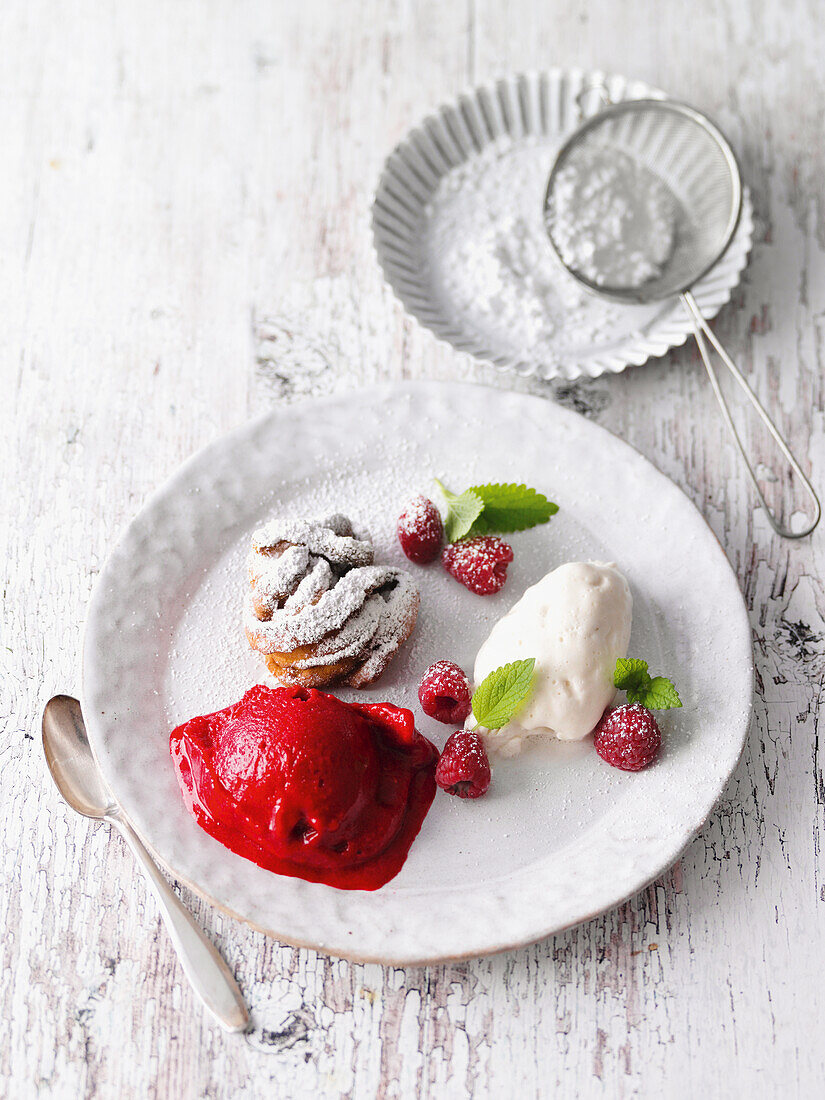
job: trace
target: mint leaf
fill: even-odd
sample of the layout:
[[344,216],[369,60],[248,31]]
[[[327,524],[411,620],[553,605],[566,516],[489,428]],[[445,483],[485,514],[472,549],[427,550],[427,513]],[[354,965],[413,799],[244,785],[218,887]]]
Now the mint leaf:
[[546,522],[558,511],[558,505],[551,502],[542,494],[524,484],[510,483],[491,483],[483,485],[472,486],[469,490],[483,501],[483,510],[475,520],[468,533],[472,536],[494,533],[507,533],[524,530]]
[[651,678],[648,672],[648,664],[645,660],[630,658],[618,658],[614,674],[613,681],[616,688],[627,691],[629,702],[642,701],[632,697],[645,692],[650,688]]
[[447,541],[451,543],[465,537],[484,508],[484,504],[480,497],[472,490],[468,490],[459,495],[453,493],[444,486],[439,480],[435,479],[436,484],[441,492],[447,505],[447,513],[444,524]]
[[485,678],[473,694],[471,703],[473,715],[478,725],[491,729],[497,729],[506,725],[512,718],[531,692],[535,658],[530,658],[513,662],[496,669]]
[[664,677],[658,676],[652,679],[650,688],[643,703],[650,710],[663,710],[677,708],[681,708],[682,704],[676,688],[670,680]]
[[659,676],[651,678],[648,671],[648,664],[645,660],[630,658],[618,658],[614,675],[614,684],[618,689],[626,691],[628,703],[639,703],[651,710],[663,710],[677,708],[682,706],[677,690],[671,681],[665,677]]

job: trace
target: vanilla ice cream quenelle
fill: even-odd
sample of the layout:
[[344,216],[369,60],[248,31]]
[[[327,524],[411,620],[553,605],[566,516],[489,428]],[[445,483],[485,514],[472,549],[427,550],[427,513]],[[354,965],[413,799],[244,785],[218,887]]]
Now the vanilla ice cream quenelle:
[[489,748],[509,754],[519,751],[524,736],[543,735],[570,740],[583,738],[594,729],[615,694],[613,679],[617,658],[626,656],[631,633],[632,599],[628,583],[614,564],[574,562],[561,565],[527,590],[509,612],[497,622],[478,653],[474,669],[474,683],[479,684],[491,671],[512,661],[532,657],[536,660],[532,694],[513,720],[500,730],[481,731]]

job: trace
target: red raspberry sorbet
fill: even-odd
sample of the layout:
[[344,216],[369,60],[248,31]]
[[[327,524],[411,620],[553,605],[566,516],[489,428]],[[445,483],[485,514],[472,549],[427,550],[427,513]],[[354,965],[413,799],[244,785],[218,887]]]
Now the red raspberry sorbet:
[[442,552],[442,564],[447,571],[474,593],[485,595],[497,593],[505,583],[508,565],[513,559],[512,547],[497,536],[478,536],[448,545]]
[[409,560],[417,564],[426,564],[434,561],[438,555],[443,539],[443,525],[441,517],[434,503],[420,494],[409,502],[399,517],[397,523],[397,536],[403,551]]
[[639,703],[622,705],[605,713],[595,731],[594,740],[596,751],[608,763],[617,768],[628,771],[638,771],[646,767],[656,759],[661,747],[661,734],[653,713]]
[[440,722],[453,725],[463,723],[471,711],[471,693],[469,680],[462,669],[450,661],[442,660],[434,663],[425,672],[419,688],[419,699],[424,713]]
[[475,799],[485,794],[491,783],[491,771],[486,751],[480,735],[471,730],[458,730],[449,737],[437,765],[435,775],[438,786],[449,794],[464,798]]
[[216,713],[192,718],[170,734],[170,749],[186,806],[203,829],[233,851],[269,870],[342,889],[376,890],[399,872],[435,795],[436,748],[415,730],[412,712],[387,703],[349,704],[321,691],[296,687],[272,689],[261,684],[248,690],[240,701]]

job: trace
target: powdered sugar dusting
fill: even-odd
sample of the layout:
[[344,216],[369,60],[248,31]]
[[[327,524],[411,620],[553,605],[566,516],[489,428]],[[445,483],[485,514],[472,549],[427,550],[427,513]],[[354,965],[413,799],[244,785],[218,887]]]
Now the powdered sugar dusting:
[[587,142],[573,151],[558,172],[550,195],[546,221],[566,265],[598,285],[626,288],[638,287],[660,274],[674,247],[678,203],[667,185],[649,169],[613,146]]
[[303,547],[313,555],[321,556],[333,564],[353,567],[371,564],[373,560],[373,549],[369,541],[355,538],[351,523],[347,517],[337,513],[318,521],[294,520],[277,517],[253,533],[252,542],[253,550],[266,553],[284,542]]
[[515,140],[505,138],[484,148],[481,152],[443,177],[425,212],[420,261],[428,267],[434,285],[462,327],[481,333],[494,353],[541,358],[545,363],[556,361],[578,346],[601,343],[614,331],[622,309],[591,296],[566,272],[553,253],[543,220],[544,193],[558,146],[557,140],[532,136]]
[[397,525],[397,533],[400,544],[407,558],[416,564],[426,564],[434,560],[438,555],[444,535],[443,522],[440,514],[433,501],[419,494],[409,502],[399,517]]
[[405,533],[416,533],[431,522],[432,501],[422,495],[418,494],[410,499],[405,506],[398,520],[398,531]]
[[422,708],[427,715],[442,723],[459,724],[465,720],[471,712],[472,687],[466,673],[452,661],[442,659],[431,665],[423,675],[419,689],[419,698]]
[[414,626],[419,602],[418,593],[410,575],[397,567],[372,565],[374,553],[369,541],[355,538],[350,520],[339,513],[317,522],[276,517],[253,534],[249,566],[251,590],[244,603],[244,626],[251,645],[261,654],[289,654],[300,648],[303,652],[290,662],[289,668],[306,670],[356,658],[357,668],[344,670],[351,683],[367,682],[379,674]]

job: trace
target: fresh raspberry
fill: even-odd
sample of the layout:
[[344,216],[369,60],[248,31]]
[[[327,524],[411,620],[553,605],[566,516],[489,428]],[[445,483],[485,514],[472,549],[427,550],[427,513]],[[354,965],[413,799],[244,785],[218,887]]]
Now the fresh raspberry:
[[658,754],[661,746],[661,734],[653,714],[640,703],[622,705],[605,713],[596,728],[594,737],[596,751],[608,763],[617,768],[628,771],[638,771],[651,764]]
[[420,494],[410,501],[400,515],[397,522],[397,535],[403,551],[408,559],[418,564],[426,564],[433,561],[437,557],[443,538],[443,525],[441,517],[434,503]]
[[508,565],[513,559],[513,549],[505,542],[496,536],[479,536],[445,546],[441,556],[442,564],[448,572],[473,592],[482,595],[497,593],[505,583]]
[[468,678],[461,668],[452,662],[441,660],[430,666],[422,678],[418,693],[420,702],[425,714],[445,724],[461,724],[471,712],[471,692]]
[[490,786],[491,773],[487,754],[480,736],[475,732],[467,730],[458,730],[449,737],[437,765],[435,776],[437,784],[449,794],[472,799],[482,796]]

